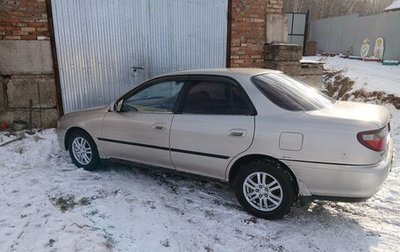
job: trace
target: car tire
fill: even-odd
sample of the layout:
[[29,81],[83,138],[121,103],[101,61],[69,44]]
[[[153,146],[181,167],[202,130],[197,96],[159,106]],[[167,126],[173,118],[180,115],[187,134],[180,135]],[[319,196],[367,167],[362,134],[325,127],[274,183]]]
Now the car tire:
[[293,204],[295,191],[290,174],[285,169],[282,165],[277,162],[264,159],[262,160],[256,160],[248,162],[241,167],[236,178],[235,185],[235,192],[239,202],[248,212],[257,217],[267,219],[279,219],[289,213]]
[[82,168],[89,171],[93,171],[98,167],[100,160],[98,153],[97,147],[95,143],[89,134],[82,130],[74,130],[68,139],[68,149],[73,162],[77,167]]

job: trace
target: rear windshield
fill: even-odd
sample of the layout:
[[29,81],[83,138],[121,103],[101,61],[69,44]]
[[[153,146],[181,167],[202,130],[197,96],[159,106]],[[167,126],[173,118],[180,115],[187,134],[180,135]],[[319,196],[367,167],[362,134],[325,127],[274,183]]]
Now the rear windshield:
[[255,85],[268,99],[281,108],[291,111],[308,111],[321,109],[331,105],[336,101],[328,97],[309,86],[284,74],[263,74],[263,75],[252,76],[252,80]]

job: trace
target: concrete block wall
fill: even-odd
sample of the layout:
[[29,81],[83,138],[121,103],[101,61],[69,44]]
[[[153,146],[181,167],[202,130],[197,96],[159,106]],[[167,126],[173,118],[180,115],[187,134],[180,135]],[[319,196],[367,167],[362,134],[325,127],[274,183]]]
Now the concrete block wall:
[[231,32],[230,55],[230,67],[264,67],[264,46],[267,40],[266,33],[267,35],[267,22],[266,17],[270,14],[283,14],[283,0],[231,0]]
[[[59,111],[57,108],[57,100],[56,85],[53,70],[53,62],[48,21],[46,0],[0,0],[0,121],[7,121],[11,126],[14,120],[22,120],[28,122],[32,117],[32,123],[34,127],[41,128],[54,127],[59,116]],[[30,100],[32,100],[32,106],[30,106]]]
[[0,117],[0,121],[6,121],[12,124],[13,121],[18,120],[22,120],[30,123],[30,118],[34,128],[40,128],[55,127],[58,117],[55,84],[54,77],[51,75],[35,75],[25,74],[23,75],[11,75],[2,77],[3,95],[3,99],[0,98],[0,102],[3,101],[3,108]]
[[287,17],[285,13],[267,13],[266,18],[266,43],[276,42],[280,42],[287,43],[288,41],[288,21]]
[[270,69],[274,69],[282,71],[287,74],[292,75],[292,76],[301,74],[301,65],[300,61],[302,58],[302,50],[301,46],[296,45],[282,44],[271,44],[265,46],[265,67]]
[[301,74],[294,77],[304,82],[318,90],[322,90],[323,72],[323,63],[313,62],[302,62],[301,65]]
[[321,89],[322,81],[323,69],[321,63],[309,61],[310,62],[305,62],[301,61],[302,57],[302,50],[301,46],[297,45],[285,44],[267,44],[265,47],[265,66],[266,68],[279,70],[300,80],[319,90]]
[[6,86],[6,79],[2,76],[0,74],[0,115],[4,114],[6,112],[7,106]]

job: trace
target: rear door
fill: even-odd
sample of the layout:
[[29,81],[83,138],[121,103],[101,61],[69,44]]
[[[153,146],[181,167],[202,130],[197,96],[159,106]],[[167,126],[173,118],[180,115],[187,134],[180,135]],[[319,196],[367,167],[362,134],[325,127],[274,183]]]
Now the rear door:
[[182,171],[223,179],[225,178],[225,171],[228,164],[233,158],[250,147],[253,139],[254,131],[254,119],[255,111],[248,97],[240,86],[236,81],[223,77],[215,77],[200,76],[196,77],[192,77],[186,89],[179,107],[173,119],[170,138],[171,159],[176,169]]

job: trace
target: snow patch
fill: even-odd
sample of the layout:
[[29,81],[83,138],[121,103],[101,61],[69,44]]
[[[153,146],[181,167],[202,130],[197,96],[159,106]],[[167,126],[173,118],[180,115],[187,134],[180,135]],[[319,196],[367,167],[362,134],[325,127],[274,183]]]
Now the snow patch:
[[341,58],[337,56],[331,57],[312,56],[310,57],[304,57],[303,60],[316,61],[324,63],[324,68],[331,71],[343,71],[344,75],[355,81],[354,90],[363,89],[370,92],[377,91],[382,91],[389,94],[393,94],[400,97],[400,66],[386,66],[376,62],[366,62],[358,60],[353,60]]

